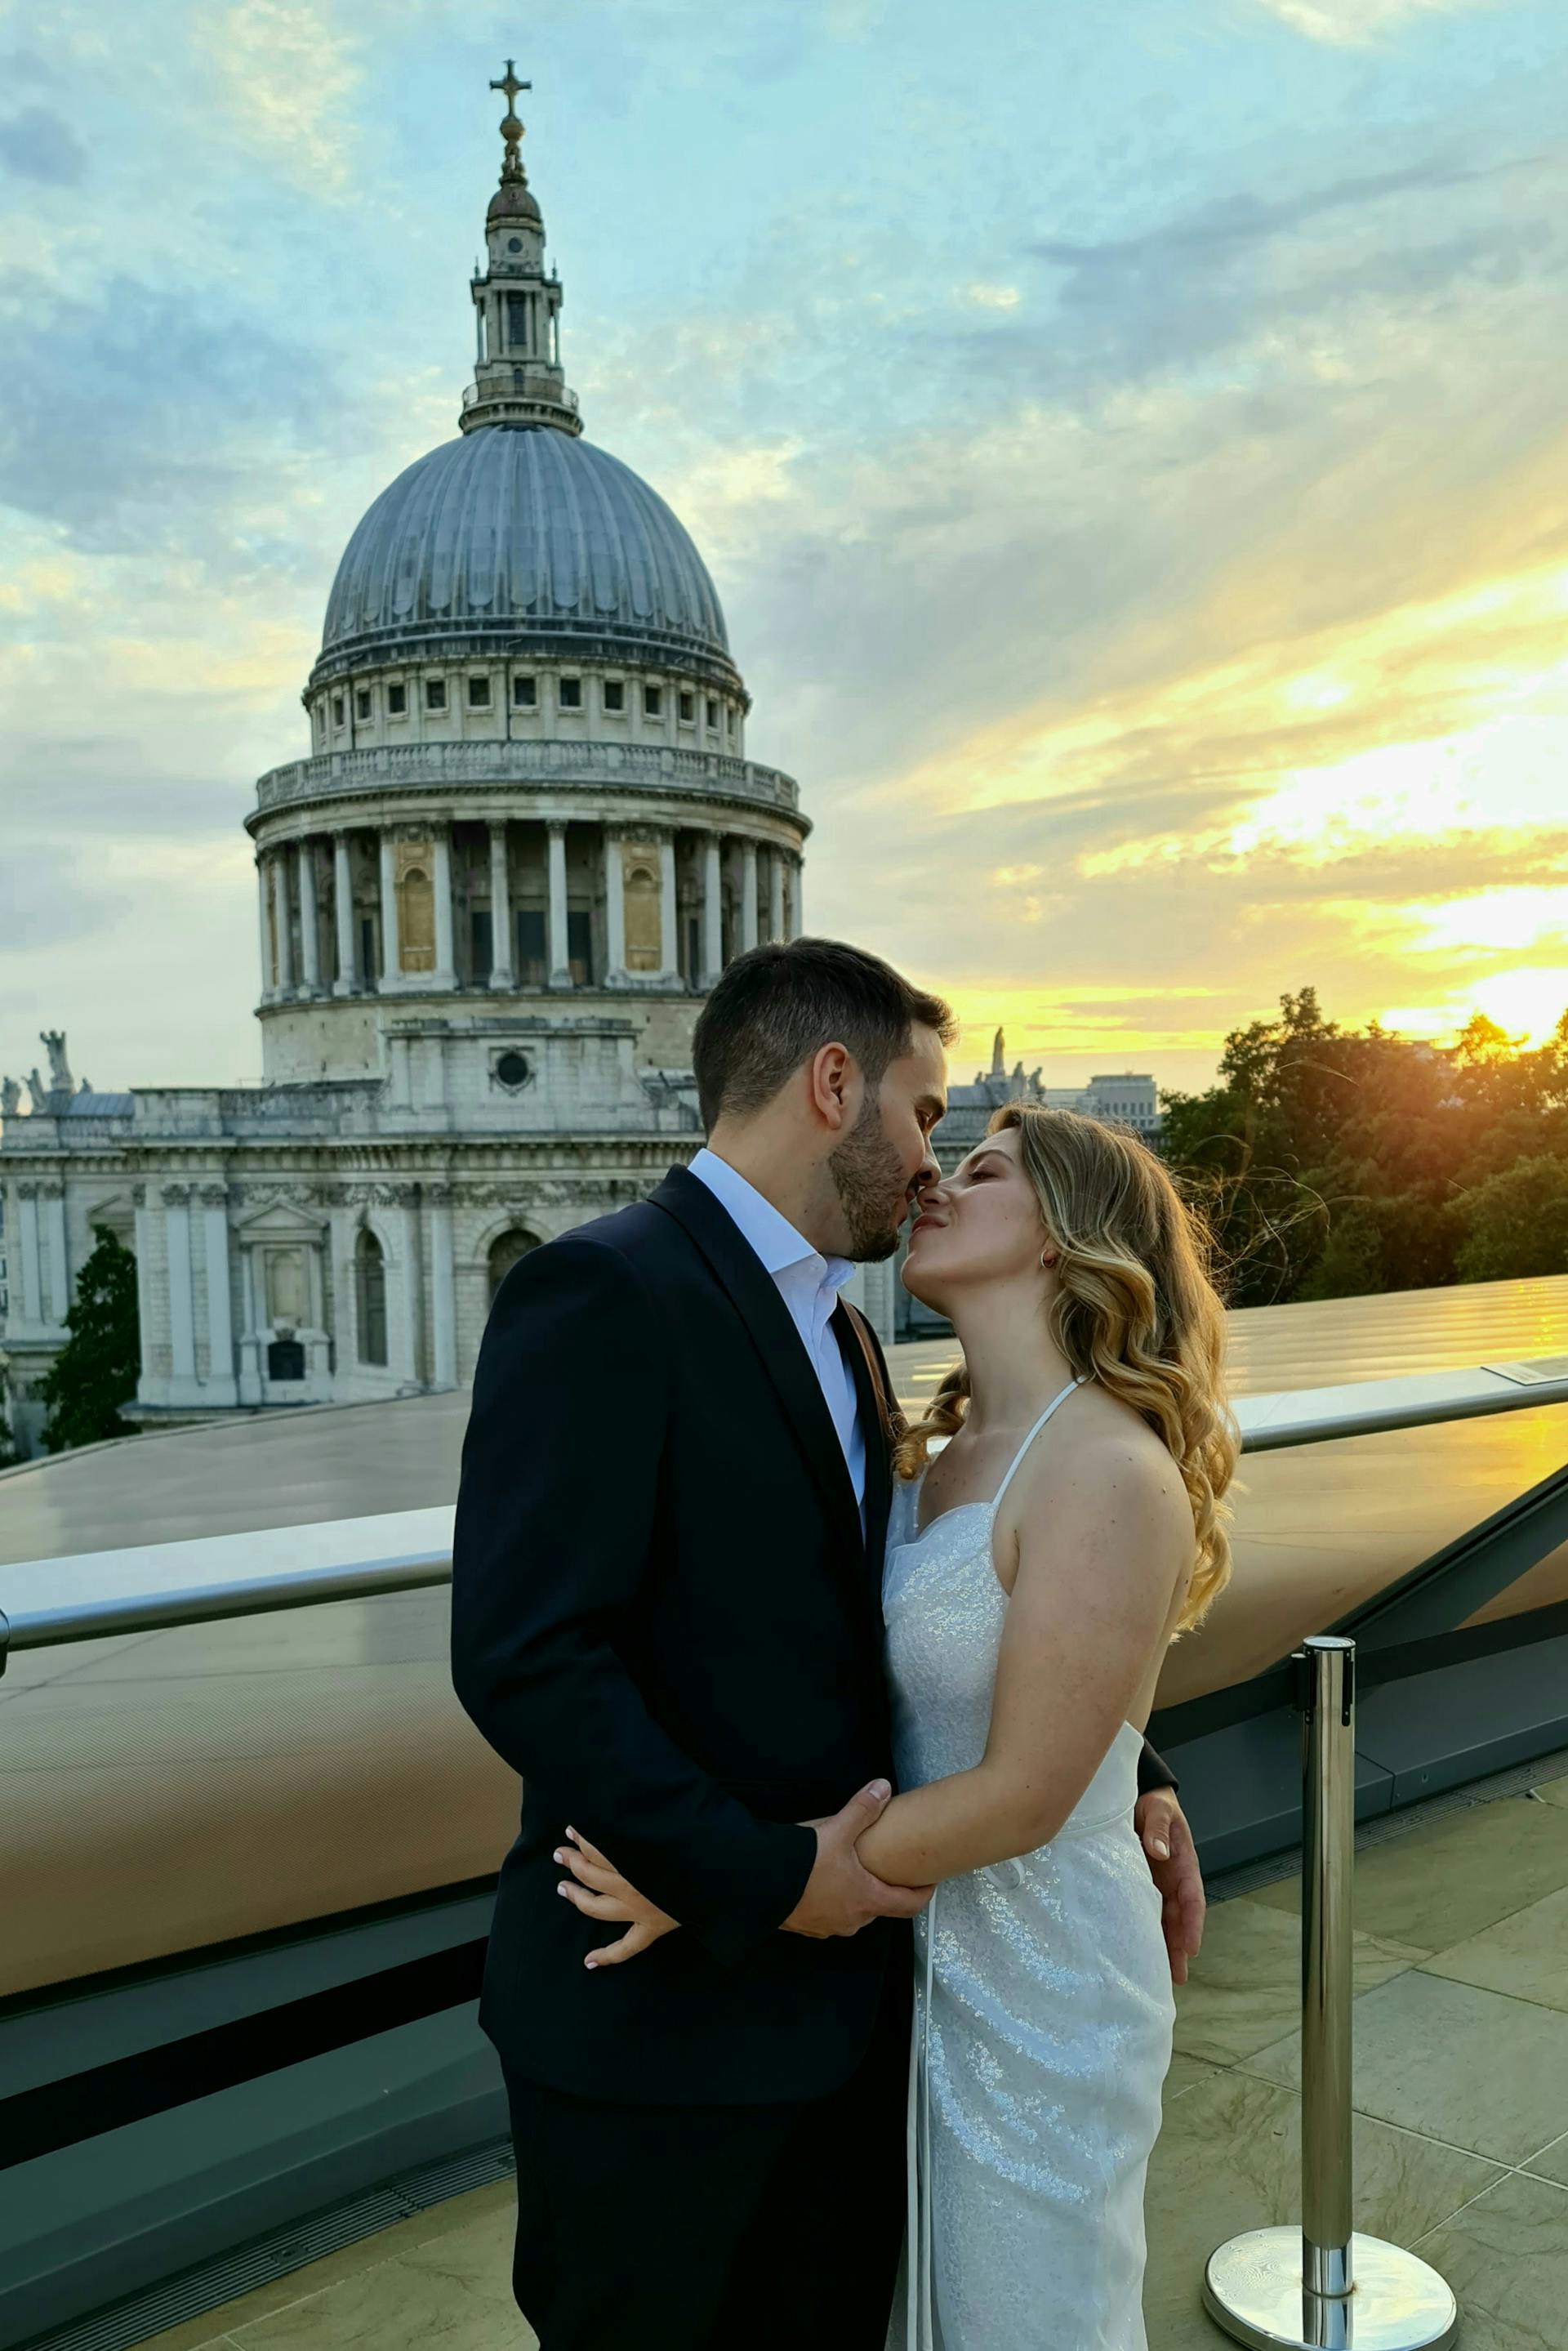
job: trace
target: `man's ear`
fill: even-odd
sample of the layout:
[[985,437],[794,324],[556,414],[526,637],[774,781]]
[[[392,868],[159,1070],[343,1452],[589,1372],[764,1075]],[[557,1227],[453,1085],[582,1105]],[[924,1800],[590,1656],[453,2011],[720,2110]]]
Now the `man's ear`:
[[857,1119],[864,1083],[855,1057],[839,1042],[831,1042],[820,1048],[806,1067],[808,1095],[815,1116],[834,1133],[846,1132]]

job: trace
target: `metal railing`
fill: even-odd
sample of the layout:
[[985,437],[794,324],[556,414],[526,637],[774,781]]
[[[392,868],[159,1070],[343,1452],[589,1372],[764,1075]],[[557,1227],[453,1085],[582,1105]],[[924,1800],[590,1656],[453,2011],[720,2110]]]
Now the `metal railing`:
[[[446,1507],[33,1561],[0,1570],[0,1674],[10,1652],[433,1587],[450,1581],[452,1508]],[[1245,1453],[1280,1450],[1568,1402],[1568,1358],[1554,1358],[1245,1397],[1234,1405]],[[1408,1609],[1407,1579],[1369,1605],[1384,1614],[1397,1598]],[[1386,1640],[1407,1631],[1397,1615],[1382,1629]],[[1472,1608],[1496,1589],[1490,1578]]]

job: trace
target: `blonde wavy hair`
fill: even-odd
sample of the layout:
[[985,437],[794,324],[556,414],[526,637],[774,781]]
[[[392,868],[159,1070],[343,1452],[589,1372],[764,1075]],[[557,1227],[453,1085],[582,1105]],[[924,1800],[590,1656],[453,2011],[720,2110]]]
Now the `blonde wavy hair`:
[[[1016,1102],[995,1113],[987,1131],[1019,1134],[1023,1166],[1036,1194],[1044,1234],[1056,1249],[1057,1287],[1051,1304],[1051,1333],[1074,1371],[1133,1407],[1163,1441],[1181,1473],[1192,1510],[1197,1550],[1176,1632],[1195,1628],[1230,1578],[1231,1556],[1226,1497],[1240,1452],[1239,1435],[1222,1389],[1225,1314],[1210,1274],[1214,1250],[1206,1220],[1182,1196],[1164,1165],[1132,1131],[1063,1110]],[[968,1366],[961,1362],[943,1379],[923,1417],[900,1433],[894,1460],[901,1477],[918,1476],[933,1438],[954,1435],[967,1416],[971,1394]]]

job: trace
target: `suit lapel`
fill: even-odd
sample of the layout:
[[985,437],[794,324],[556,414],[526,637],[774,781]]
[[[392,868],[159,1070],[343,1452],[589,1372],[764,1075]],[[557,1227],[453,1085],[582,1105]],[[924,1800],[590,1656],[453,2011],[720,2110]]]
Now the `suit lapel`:
[[[822,1501],[833,1533],[858,1565],[862,1550],[859,1510],[839,1439],[810,1357],[774,1282],[726,1210],[701,1181],[677,1166],[649,1196],[652,1204],[672,1217],[693,1240],[734,1304],[774,1388]],[[875,1415],[866,1425],[868,1464],[875,1439]]]
[[833,1316],[833,1327],[853,1378],[866,1453],[866,1499],[865,1548],[874,1583],[879,1584],[891,1501],[893,1435],[888,1400],[873,1374],[866,1346],[856,1331],[851,1309],[841,1300]]

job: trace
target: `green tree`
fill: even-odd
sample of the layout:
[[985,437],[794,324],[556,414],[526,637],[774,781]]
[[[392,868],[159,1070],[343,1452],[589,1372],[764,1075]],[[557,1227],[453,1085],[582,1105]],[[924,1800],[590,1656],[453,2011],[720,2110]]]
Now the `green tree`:
[[140,1364],[136,1259],[105,1226],[93,1227],[95,1245],[80,1271],[74,1302],[65,1317],[71,1337],[40,1384],[38,1393],[49,1409],[42,1437],[47,1451],[57,1452],[112,1437],[135,1433],[133,1426],[121,1417],[119,1408],[135,1395]]
[[1465,1236],[1457,1253],[1459,1278],[1464,1280],[1488,1280],[1568,1273],[1568,1162],[1555,1155],[1543,1155],[1522,1158],[1490,1176],[1468,1195],[1464,1203]]
[[[1166,1093],[1163,1150],[1190,1196],[1202,1205],[1215,1234],[1230,1301],[1238,1305],[1376,1292],[1489,1277],[1480,1270],[1501,1262],[1495,1226],[1508,1222],[1507,1203],[1487,1210],[1475,1198],[1490,1181],[1531,1160],[1568,1163],[1568,1011],[1544,1046],[1527,1050],[1481,1014],[1474,1015],[1451,1046],[1438,1047],[1371,1025],[1350,1031],[1324,1015],[1314,987],[1282,996],[1277,1019],[1253,1021],[1227,1038],[1215,1085],[1201,1094]],[[1525,1256],[1532,1271],[1561,1270],[1540,1242],[1516,1238],[1505,1252],[1511,1270]],[[1474,1236],[1490,1216],[1486,1244]]]

